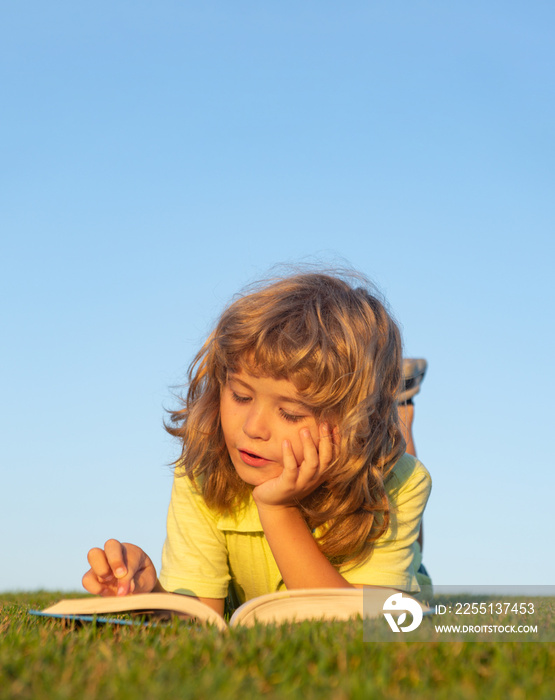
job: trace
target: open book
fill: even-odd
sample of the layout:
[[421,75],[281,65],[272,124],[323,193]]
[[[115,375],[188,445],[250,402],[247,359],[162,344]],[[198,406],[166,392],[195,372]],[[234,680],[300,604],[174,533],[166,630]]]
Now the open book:
[[[336,589],[332,588],[296,589],[266,594],[250,600],[239,607],[232,616],[228,626],[253,626],[256,622],[263,623],[310,620],[345,620],[355,617],[378,617],[382,615],[385,601],[394,593],[394,589],[382,587],[368,587],[364,590],[351,588]],[[157,614],[173,614],[185,618],[193,618],[203,624],[212,624],[224,631],[228,627],[223,617],[206,605],[193,597],[171,593],[150,593],[116,597],[96,597],[63,600],[41,611],[29,611],[36,615],[74,619],[92,619],[85,616],[122,613]],[[119,622],[111,619],[98,619],[105,622]],[[426,607],[417,602],[425,613]],[[406,593],[403,598],[411,598]]]

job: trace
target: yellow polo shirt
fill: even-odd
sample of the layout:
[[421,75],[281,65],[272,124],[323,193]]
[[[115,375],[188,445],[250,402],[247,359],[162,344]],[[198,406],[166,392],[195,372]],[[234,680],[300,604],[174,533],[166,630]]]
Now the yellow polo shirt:
[[[225,598],[231,584],[233,596],[241,603],[260,595],[286,588],[261,526],[257,508],[252,498],[242,510],[232,516],[224,516],[208,508],[203,499],[186,476],[175,476],[167,522],[167,537],[163,549],[160,582],[166,590],[200,597]],[[391,515],[389,528],[377,542],[369,558],[354,568],[338,569],[349,583],[388,586],[410,592],[420,591],[417,573],[421,557],[417,539],[423,512],[431,490],[431,478],[424,466],[412,456],[405,454],[395,466],[386,483],[386,490],[390,501]]]

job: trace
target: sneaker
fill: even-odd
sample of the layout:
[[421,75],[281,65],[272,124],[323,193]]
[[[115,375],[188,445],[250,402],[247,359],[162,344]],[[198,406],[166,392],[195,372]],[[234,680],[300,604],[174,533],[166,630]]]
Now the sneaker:
[[420,391],[420,386],[424,378],[427,368],[427,361],[424,359],[403,359],[403,379],[400,391],[397,398],[397,404],[410,403],[412,398]]

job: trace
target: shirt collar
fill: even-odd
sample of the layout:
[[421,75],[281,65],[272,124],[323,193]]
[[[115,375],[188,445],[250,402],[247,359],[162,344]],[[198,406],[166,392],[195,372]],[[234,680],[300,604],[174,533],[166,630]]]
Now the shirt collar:
[[251,496],[246,505],[237,512],[232,514],[221,515],[217,522],[217,528],[222,531],[247,532],[263,532],[257,508]]

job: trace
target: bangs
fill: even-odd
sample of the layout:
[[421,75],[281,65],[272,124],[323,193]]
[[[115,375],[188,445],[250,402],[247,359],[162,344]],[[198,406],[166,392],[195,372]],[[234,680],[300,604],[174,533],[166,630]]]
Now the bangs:
[[234,337],[233,350],[221,348],[219,360],[221,378],[225,383],[228,373],[243,372],[256,377],[269,377],[273,379],[291,381],[306,404],[318,415],[335,413],[352,388],[354,373],[345,367],[345,363],[337,353],[324,353],[321,346],[321,339],[317,338],[296,339],[281,328],[279,333],[262,333],[254,340],[248,337]]
[[308,360],[302,363],[296,362],[290,362],[290,358],[286,356],[281,356],[270,346],[260,346],[255,351],[250,350],[236,357],[234,363],[227,366],[231,372],[242,371],[255,377],[267,377],[277,380],[287,380],[292,382],[299,393],[308,398],[314,388],[315,379],[314,374],[314,363]]

